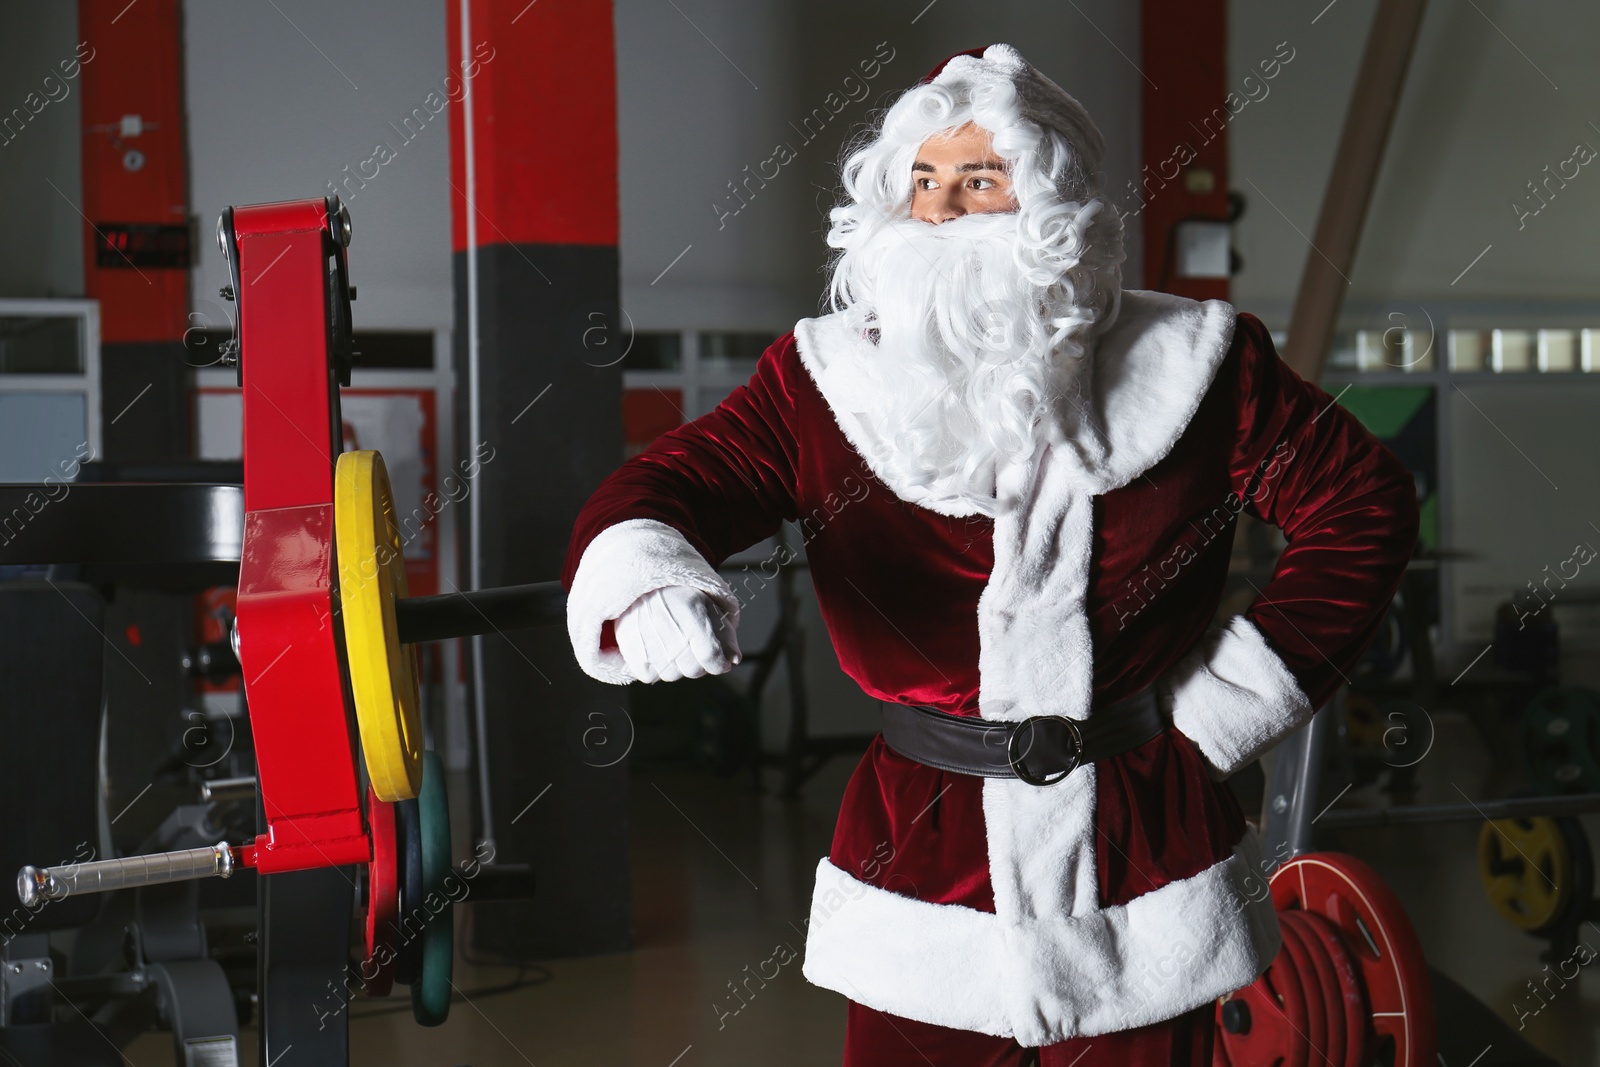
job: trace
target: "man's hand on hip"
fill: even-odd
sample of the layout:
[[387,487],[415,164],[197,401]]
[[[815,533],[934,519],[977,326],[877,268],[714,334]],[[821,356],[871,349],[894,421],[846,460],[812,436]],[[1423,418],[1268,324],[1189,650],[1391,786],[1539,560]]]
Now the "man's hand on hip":
[[687,586],[670,586],[642,595],[616,619],[614,628],[618,649],[631,673],[641,682],[669,681],[726,673],[742,659],[733,625],[713,597]]

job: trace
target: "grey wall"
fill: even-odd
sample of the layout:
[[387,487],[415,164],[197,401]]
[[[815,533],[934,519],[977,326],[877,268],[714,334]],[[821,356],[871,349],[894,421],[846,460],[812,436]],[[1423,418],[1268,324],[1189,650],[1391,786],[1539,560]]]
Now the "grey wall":
[[[617,0],[616,9],[621,145],[623,303],[641,328],[787,329],[796,319],[816,312],[821,291],[826,211],[835,202],[835,173],[841,146],[872,114],[952,52],[1000,41],[1016,44],[1030,60],[1083,102],[1108,138],[1108,186],[1119,189],[1138,170],[1138,5],[1115,0],[1046,5],[1006,0],[978,5],[950,0],[893,0],[877,3],[717,0]],[[892,58],[869,83],[866,100],[846,105],[809,144],[794,128],[854,74],[860,61],[871,60],[881,41]],[[780,141],[795,147],[798,156],[733,216],[719,219],[719,211],[739,207],[726,187],[769,158]],[[1127,268],[1134,284],[1141,274],[1137,262]]]
[[[11,117],[14,108],[31,117],[0,134],[0,298],[79,297],[83,295],[82,221],[76,206],[81,203],[79,82],[62,77],[61,63],[75,58],[78,45],[75,4],[10,4],[0,31],[0,119]],[[31,106],[39,110],[33,115],[28,103],[29,94],[39,94]]]
[[[1594,556],[1600,545],[1600,516],[1592,504],[1600,494],[1600,454],[1592,447],[1561,447],[1561,438],[1577,440],[1581,429],[1592,426],[1600,394],[1594,387],[1578,390],[1558,381],[1489,382],[1464,386],[1472,404],[1451,405],[1452,463],[1461,474],[1448,519],[1478,555],[1452,566],[1450,577],[1456,591],[1456,616],[1447,635],[1475,654],[1491,640],[1495,607],[1509,599],[1530,619],[1553,612],[1565,651],[1578,651],[1562,664],[1569,677],[1578,670],[1588,682],[1600,678],[1593,651],[1600,646],[1600,563]],[[1518,442],[1522,451],[1506,447],[1507,440]],[[1587,547],[1573,559],[1576,545]]]
[[203,237],[193,292],[197,311],[214,323],[222,316],[215,290],[227,280],[212,234],[217,217],[226,206],[317,197],[358,169],[382,142],[396,152],[371,181],[339,188],[353,216],[354,238],[349,254],[352,279],[360,291],[355,316],[360,328],[429,328],[451,325],[448,113],[440,113],[408,141],[395,128],[441,84],[451,65],[446,55],[446,5],[438,0],[390,0],[381,4],[328,4],[310,0],[283,0],[262,4],[227,1],[185,4],[185,52],[193,210],[200,218]]
[[[1600,7],[1582,0],[1547,0],[1538,4],[1482,0],[1475,3],[1437,2],[1429,4],[1346,297],[1353,307],[1393,301],[1423,302],[1432,311],[1474,313],[1470,305],[1581,302],[1600,307],[1600,263],[1591,246],[1600,227],[1600,166],[1589,164],[1541,213],[1520,223],[1510,203],[1530,196],[1526,183],[1568,158],[1580,140],[1600,149],[1600,73],[1592,49],[1600,34]],[[1232,182],[1252,203],[1235,241],[1247,264],[1232,290],[1238,306],[1261,313],[1274,327],[1285,325],[1323,193],[1377,0],[1304,0],[1290,4],[1267,0],[1230,0],[1229,59],[1232,85],[1285,40],[1297,51],[1264,100],[1250,105],[1231,123]],[[1491,245],[1486,255],[1453,285],[1472,260]]]

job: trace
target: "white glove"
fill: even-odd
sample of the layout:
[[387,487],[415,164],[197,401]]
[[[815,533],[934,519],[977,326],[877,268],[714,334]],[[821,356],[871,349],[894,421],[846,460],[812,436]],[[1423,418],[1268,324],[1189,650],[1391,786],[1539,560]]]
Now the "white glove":
[[631,673],[640,682],[670,681],[726,673],[742,658],[733,626],[717,602],[706,594],[686,586],[670,586],[642,595],[616,619],[614,628],[618,649]]

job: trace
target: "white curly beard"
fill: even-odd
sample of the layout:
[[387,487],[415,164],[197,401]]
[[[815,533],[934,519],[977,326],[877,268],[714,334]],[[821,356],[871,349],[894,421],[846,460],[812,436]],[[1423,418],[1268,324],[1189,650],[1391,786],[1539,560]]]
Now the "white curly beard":
[[937,225],[909,219],[884,223],[849,249],[836,265],[835,290],[850,294],[845,310],[852,327],[876,333],[875,359],[863,369],[882,391],[884,416],[877,429],[895,446],[891,462],[910,484],[952,486],[988,512],[994,499],[996,470],[1007,461],[1026,459],[1048,438],[1047,415],[1088,388],[1084,343],[1062,343],[1072,328],[1094,321],[1095,310],[1074,305],[1071,283],[1062,276],[1041,288],[1037,268],[1027,266],[1019,254],[1018,214],[972,214]]

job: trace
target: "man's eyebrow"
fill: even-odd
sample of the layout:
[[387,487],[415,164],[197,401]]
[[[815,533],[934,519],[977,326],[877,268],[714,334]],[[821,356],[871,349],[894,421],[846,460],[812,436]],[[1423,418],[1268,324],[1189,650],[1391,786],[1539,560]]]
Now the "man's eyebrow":
[[[966,162],[955,167],[958,173],[965,173],[989,170],[1003,173],[1007,172],[1007,164],[1001,160],[993,158],[985,160]],[[913,172],[935,173],[935,167],[927,162],[919,160],[912,165]]]

